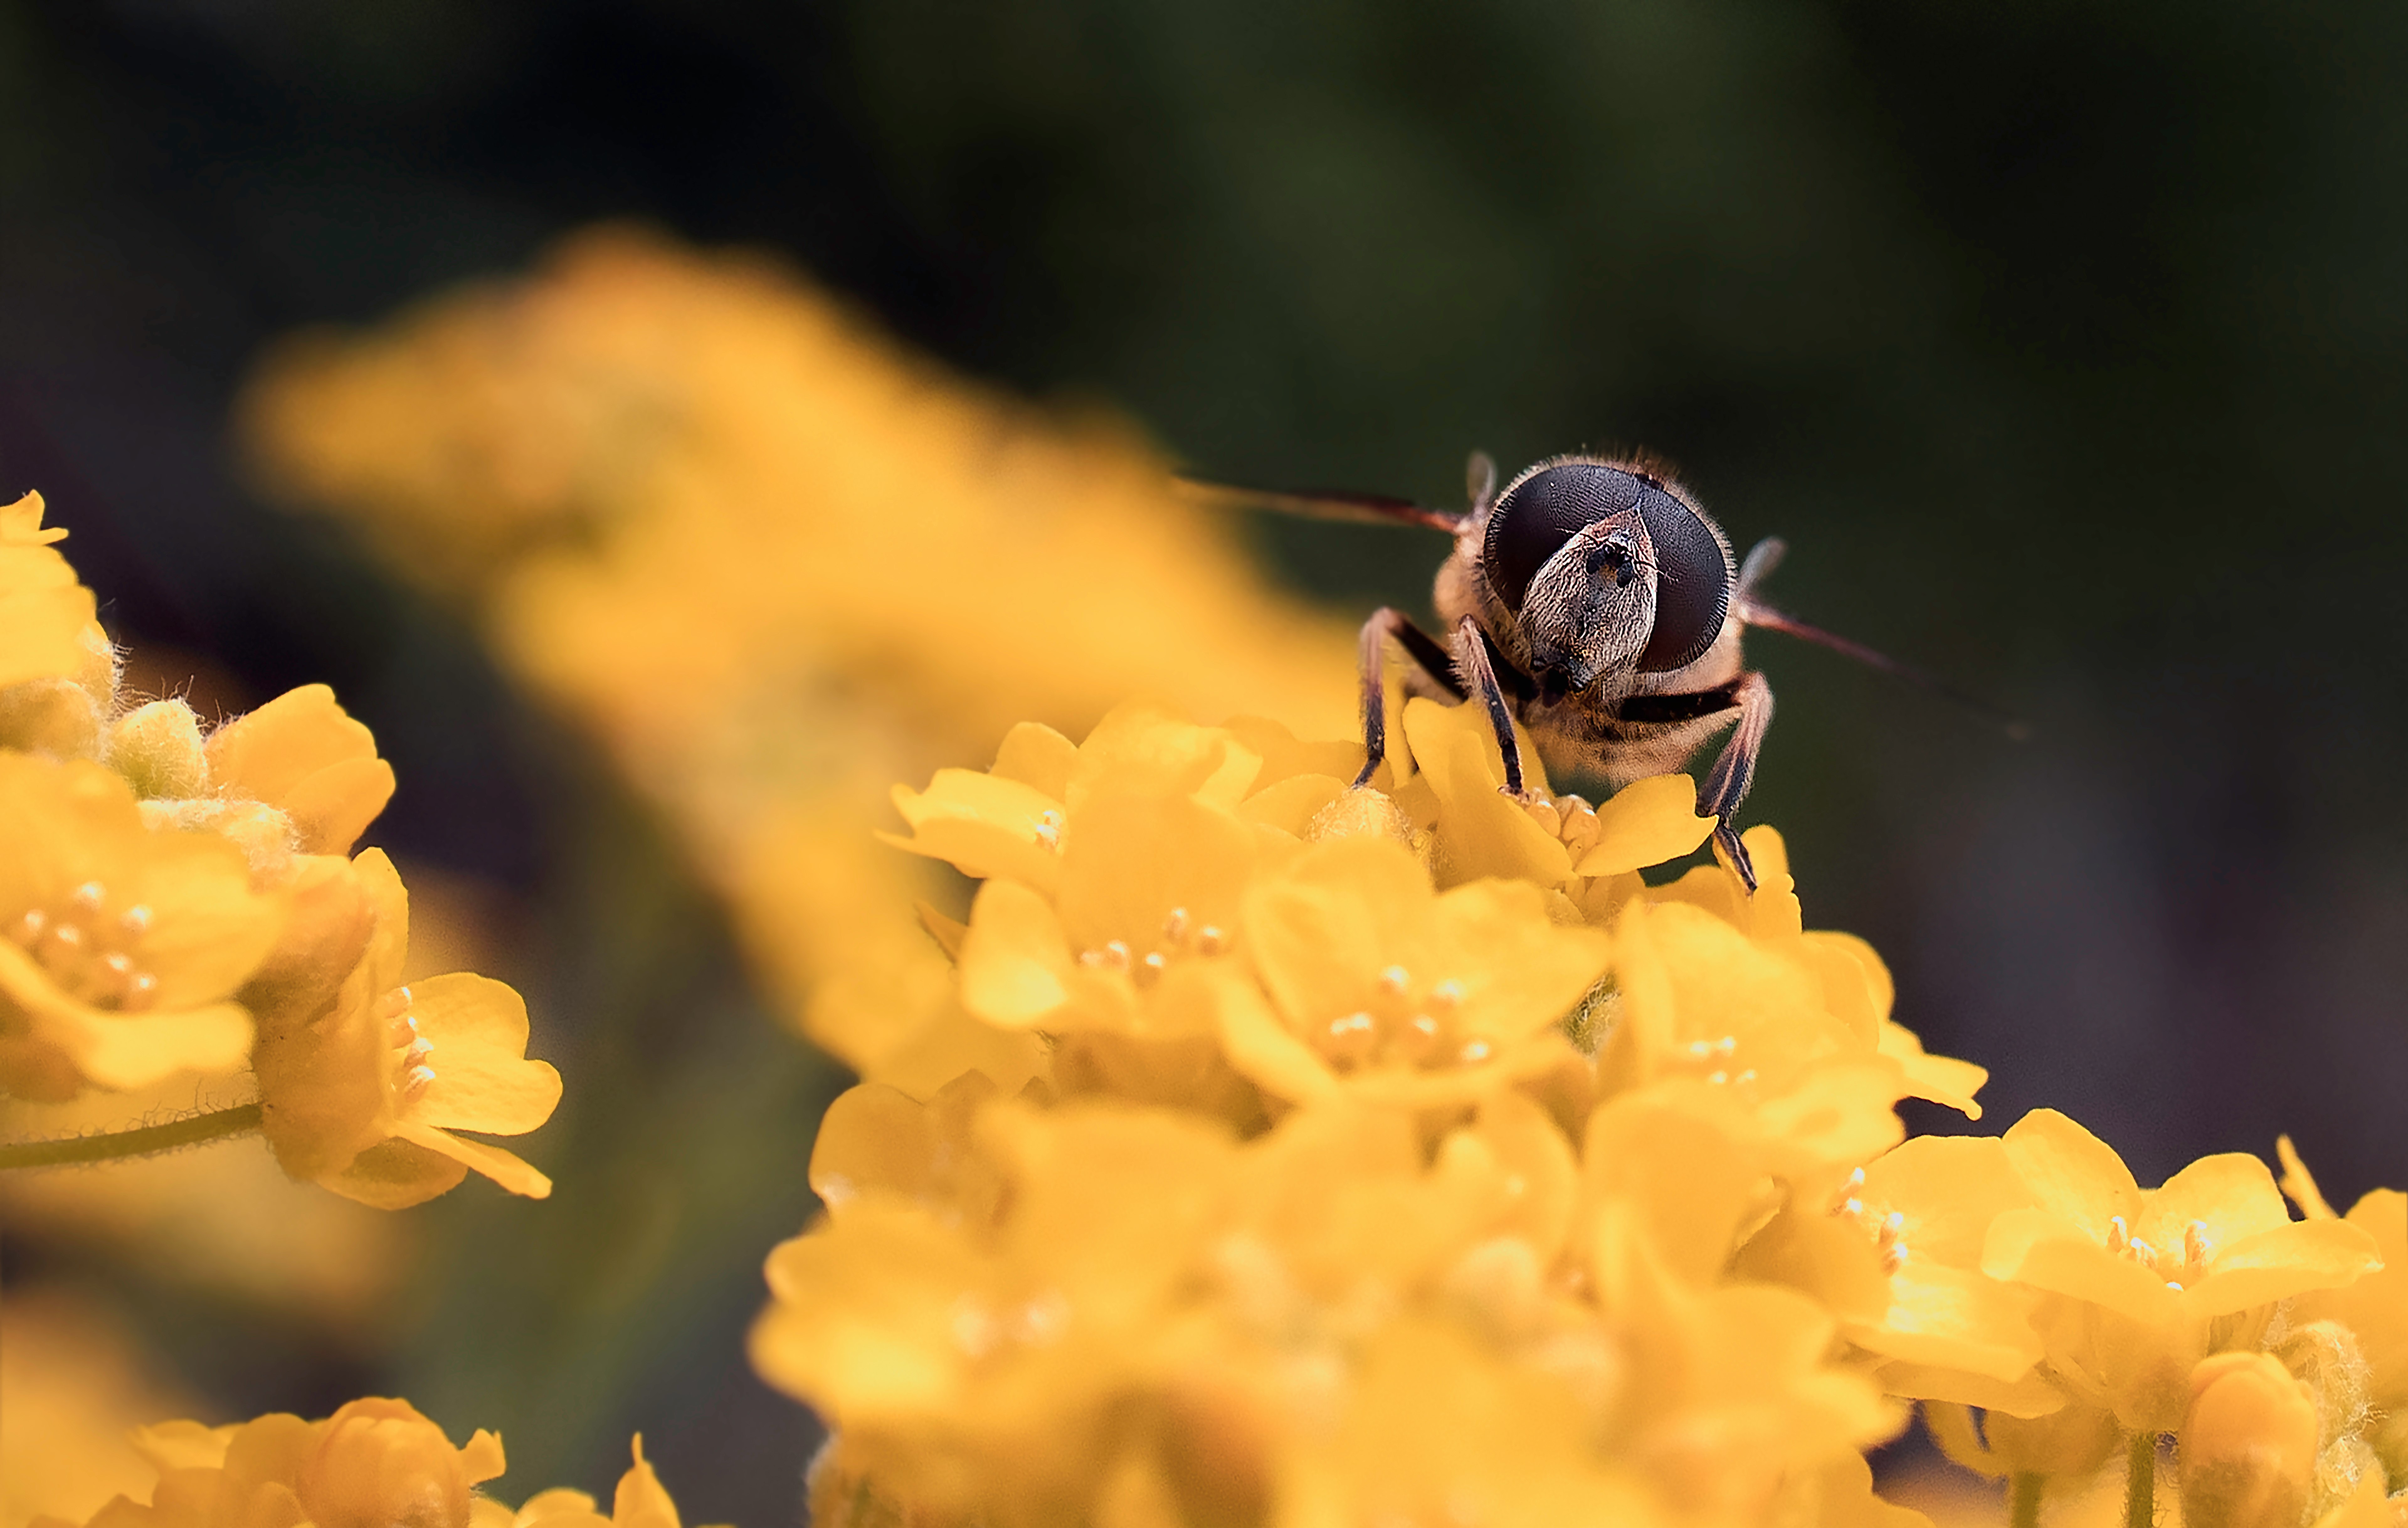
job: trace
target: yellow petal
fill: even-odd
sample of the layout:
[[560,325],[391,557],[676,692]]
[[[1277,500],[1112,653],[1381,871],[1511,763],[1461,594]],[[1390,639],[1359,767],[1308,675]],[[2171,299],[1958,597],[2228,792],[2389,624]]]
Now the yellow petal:
[[1986,1235],[1982,1268],[1990,1277],[2015,1281],[2105,1307],[2146,1325],[2172,1320],[2181,1308],[2179,1292],[2169,1288],[2164,1278],[2126,1253],[2110,1251],[2050,1208],[2008,1210],[1993,1221]]
[[2052,1109],[2037,1109],[2028,1114],[2002,1137],[2010,1156],[2042,1206],[2104,1245],[2112,1217],[2123,1216],[2128,1231],[2138,1218],[2143,1197],[2128,1170],[2113,1149],[2069,1117]]
[[2363,1228],[2345,1220],[2317,1220],[2287,1223],[2214,1249],[2208,1274],[2188,1290],[2187,1306],[2198,1315],[2222,1315],[2313,1290],[2338,1289],[2385,1265],[2376,1240]]
[[678,1509],[642,1453],[640,1434],[632,1440],[633,1465],[622,1478],[615,1490],[612,1518],[613,1528],[681,1528]]
[[1886,1391],[1898,1396],[1976,1406],[2013,1417],[2032,1418],[2052,1415],[2069,1405],[2069,1396],[2037,1369],[2014,1381],[2002,1381],[1964,1371],[1933,1368],[1897,1361],[1879,1366],[1874,1375]]
[[529,1032],[524,1002],[509,985],[465,972],[436,977],[411,985],[411,1009],[421,1034],[435,1049],[426,1063],[436,1076],[422,1096],[405,1108],[405,1117],[427,1126],[508,1135],[534,1131],[551,1117],[562,1095],[559,1073],[548,1063],[523,1057]]
[[1917,1035],[1902,1026],[1886,1021],[1880,1026],[1879,1052],[1900,1061],[1909,1096],[1945,1105],[1976,1121],[1982,1117],[1983,1109],[1973,1095],[1988,1081],[1988,1069],[1969,1061],[1926,1052]]
[[962,946],[959,972],[963,1002],[972,1013],[989,1022],[1010,1028],[1029,1028],[1043,1020],[1068,1002],[1073,968],[1062,924],[1052,904],[1036,891],[1011,880],[989,880],[979,891]]
[[2185,1167],[2161,1187],[2146,1194],[2143,1210],[2130,1226],[2130,1233],[2158,1248],[2170,1250],[2185,1247],[2186,1229],[2197,1222],[2215,1247],[2290,1224],[2287,1210],[2268,1167],[2257,1157],[2238,1152],[2205,1157]]
[[394,771],[378,756],[372,732],[343,711],[328,685],[312,685],[294,689],[213,731],[206,746],[211,776],[220,790],[285,810],[299,830],[301,853],[344,853],[384,806],[394,789]]
[[1920,1368],[1958,1372],[2005,1385],[2024,1378],[2044,1354],[2043,1343],[2029,1319],[2034,1295],[1972,1271],[1911,1261],[1890,1278],[1891,1304],[1879,1323],[1850,1323],[1842,1328],[1848,1338],[1868,1350]]
[[1601,834],[1573,868],[1582,876],[1613,875],[1659,864],[1693,853],[1713,830],[1716,818],[1697,814],[1694,779],[1684,774],[1656,776],[1632,783],[1596,808]]
[[1059,833],[1063,822],[1061,801],[1019,780],[957,769],[939,770],[924,793],[896,786],[891,795],[897,811],[913,830],[911,838],[883,835],[884,841],[915,854],[948,860],[966,874],[979,878],[1011,877],[1049,892],[1058,879],[1061,859],[1046,835]]
[[345,1168],[314,1180],[335,1192],[380,1209],[408,1208],[440,1196],[464,1181],[468,1168],[449,1154],[435,1152],[408,1140],[387,1139],[357,1154]]
[[488,1177],[504,1189],[524,1197],[545,1198],[553,1189],[550,1178],[509,1151],[452,1134],[444,1131],[405,1120],[396,1127],[394,1138],[446,1157]]
[[[1562,842],[1541,828],[1519,804],[1499,794],[1503,763],[1484,712],[1476,703],[1446,708],[1418,698],[1406,705],[1403,722],[1416,757],[1441,803],[1440,829],[1441,875],[1449,886],[1491,877],[1524,879],[1543,887],[1556,887],[1571,875],[1569,854]],[[1524,763],[1528,788],[1544,790],[1537,755],[1525,740]]]
[[1219,993],[1218,1016],[1221,1045],[1231,1066],[1277,1098],[1301,1103],[1326,1098],[1340,1090],[1340,1082],[1323,1059],[1285,1026],[1251,982],[1232,981]]
[[1007,731],[989,773],[1029,786],[1057,803],[1066,798],[1069,778],[1078,759],[1078,746],[1053,728],[1035,722],[1020,722]]

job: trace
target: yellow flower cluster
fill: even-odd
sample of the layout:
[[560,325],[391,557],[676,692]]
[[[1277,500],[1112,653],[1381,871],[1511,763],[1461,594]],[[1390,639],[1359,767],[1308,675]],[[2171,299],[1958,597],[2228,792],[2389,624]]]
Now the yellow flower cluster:
[[697,254],[634,231],[603,229],[569,241],[532,278],[464,291],[368,336],[304,338],[264,369],[243,410],[251,452],[287,497],[357,522],[397,566],[475,605],[500,663],[599,740],[681,834],[697,871],[729,900],[752,965],[810,1035],[859,1071],[911,1074],[924,1042],[894,1014],[927,1011],[948,979],[908,911],[943,885],[867,840],[889,783],[969,754],[1029,714],[1081,730],[1129,693],[1208,715],[1252,708],[1339,728],[1352,709],[1351,629],[1267,588],[1219,522],[1176,499],[1164,464],[1114,420],[1048,414],[954,378],[897,348],[846,306],[763,259]]
[[2263,1163],[2214,1157],[2143,1192],[2109,1149],[2058,1114],[2036,1112],[2000,1137],[1902,1137],[1894,1103],[1914,1095],[1978,1115],[1979,1067],[1929,1054],[1892,1018],[1889,976],[1860,940],[1806,930],[1778,835],[1750,831],[1762,887],[1752,900],[1716,865],[1652,886],[1638,872],[1696,849],[1709,830],[1684,778],[1642,782],[1594,809],[1573,797],[1516,805],[1479,711],[1413,701],[1403,717],[1411,761],[1369,792],[1346,788],[1360,753],[1251,720],[1195,728],[1144,707],[1115,712],[1079,746],[1039,726],[1015,728],[988,772],[950,770],[896,797],[912,849],[981,879],[967,924],[923,913],[956,963],[952,1082],[923,1093],[867,1081],[830,1109],[810,1168],[827,1219],[773,1254],[754,1362],[837,1429],[811,1486],[820,1523],[1841,1523],[1913,1521],[1872,1495],[1860,1450],[1893,1434],[1917,1400],[1957,1458],[2018,1480],[2018,1515],[2174,1433],[2191,1523],[2390,1522],[2408,1325],[2399,1194],[2335,1218],[2292,1169],[2311,1218],[2292,1221]]
[[368,729],[348,716],[322,685],[303,687],[211,729],[179,698],[138,702],[121,695],[119,654],[93,618],[94,600],[53,545],[65,532],[42,526],[43,502],[30,495],[0,514],[0,1094],[35,1103],[150,1086],[176,1074],[251,1071],[257,1102],[175,1124],[106,1136],[0,1146],[0,1163],[96,1160],[258,1128],[288,1173],[376,1205],[408,1205],[449,1189],[474,1168],[521,1194],[548,1192],[548,1180],[512,1154],[452,1132],[522,1133],[542,1124],[559,1099],[559,1077],[546,1063],[525,1060],[525,1009],[507,986],[466,973],[402,987],[408,900],[380,851],[350,852],[395,786]]
[[212,1429],[193,1421],[172,1421],[137,1430],[134,1445],[159,1475],[149,1504],[119,1495],[80,1526],[57,1518],[36,1518],[32,1528],[680,1528],[680,1514],[635,1441],[633,1466],[621,1478],[610,1513],[601,1513],[593,1496],[565,1488],[538,1493],[516,1511],[473,1490],[506,1469],[501,1439],[482,1430],[455,1449],[440,1428],[404,1401],[365,1397],[315,1422],[283,1413]]

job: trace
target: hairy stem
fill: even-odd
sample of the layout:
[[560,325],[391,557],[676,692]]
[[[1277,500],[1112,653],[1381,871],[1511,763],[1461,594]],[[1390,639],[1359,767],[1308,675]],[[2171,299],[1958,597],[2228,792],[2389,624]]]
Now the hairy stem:
[[190,1117],[165,1124],[51,1140],[0,1144],[0,1169],[41,1167],[124,1160],[255,1132],[262,1125],[262,1105],[253,1103]]
[[2038,1472],[2018,1472],[2012,1477],[2010,1484],[2010,1528],[2038,1528],[2042,1492],[2046,1478]]
[[2126,1528],[2153,1528],[2155,1519],[2154,1501],[2154,1478],[2158,1440],[2156,1433],[2143,1432],[2135,1434],[2129,1446],[2126,1512]]

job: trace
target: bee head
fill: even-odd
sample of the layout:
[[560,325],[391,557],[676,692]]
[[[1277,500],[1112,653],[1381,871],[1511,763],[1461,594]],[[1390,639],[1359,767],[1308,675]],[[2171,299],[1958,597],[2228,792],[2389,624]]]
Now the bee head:
[[1637,468],[1587,458],[1561,458],[1527,468],[1508,486],[1491,511],[1483,543],[1483,567],[1493,593],[1514,613],[1543,695],[1552,699],[1586,688],[1602,675],[1623,670],[1659,673],[1684,667],[1705,654],[1724,624],[1734,579],[1728,545],[1713,523],[1663,482]]

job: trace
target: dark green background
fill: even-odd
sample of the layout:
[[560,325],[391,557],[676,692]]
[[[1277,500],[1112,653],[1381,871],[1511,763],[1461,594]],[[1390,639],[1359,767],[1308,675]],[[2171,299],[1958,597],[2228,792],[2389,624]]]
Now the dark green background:
[[[458,1426],[497,1424],[512,1442],[511,1495],[563,1478],[605,1487],[629,1428],[646,1429],[691,1520],[790,1521],[808,1423],[755,1388],[734,1352],[767,1241],[802,1222],[811,1109],[837,1082],[759,1018],[711,915],[589,762],[509,698],[458,627],[390,586],[339,535],[258,508],[229,469],[225,404],[262,342],[305,321],[367,321],[458,277],[521,267],[556,234],[606,215],[782,250],[955,364],[1032,391],[1108,398],[1213,472],[1452,497],[1469,446],[1512,463],[1579,445],[1642,444],[1671,456],[1740,542],[1778,532],[1795,548],[1774,591],[1797,611],[1996,694],[2038,728],[2024,746],[1817,651],[1756,640],[1782,702],[1749,815],[1788,831],[1813,922],[1863,931],[1892,959],[1908,1023],[1994,1070],[1992,1123],[2046,1102],[2090,1123],[2153,1182],[2196,1154],[2298,1137],[2337,1198],[2408,1178],[2408,882],[2400,800],[2403,642],[2396,588],[2408,483],[2408,13],[2396,5],[1784,3],[1402,6],[1362,0],[865,0],[851,6],[463,0],[0,0],[0,490],[44,489],[122,635],[213,656],[256,694],[322,677],[376,727],[405,782],[381,842],[516,887],[541,908],[540,1049],[569,1073],[571,1105],[538,1149],[565,1188],[540,1209],[470,1189],[425,1214],[447,1253],[395,1347],[330,1355],[270,1312],[202,1306],[117,1270],[194,1377],[233,1414],[396,1387]],[[1350,609],[1423,598],[1439,546],[1408,533],[1267,524],[1254,529],[1283,573]],[[67,1255],[12,1245],[11,1282]]]

